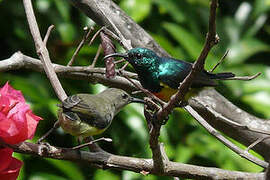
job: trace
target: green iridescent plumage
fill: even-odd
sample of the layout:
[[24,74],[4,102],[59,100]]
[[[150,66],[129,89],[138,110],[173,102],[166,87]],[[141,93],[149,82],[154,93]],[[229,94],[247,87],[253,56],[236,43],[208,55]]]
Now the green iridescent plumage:
[[[130,50],[124,54],[117,53],[109,55],[104,58],[115,56],[120,56],[125,58],[133,67],[138,74],[139,80],[143,87],[149,90],[154,93],[158,93],[162,91],[166,87],[176,90],[181,82],[182,82],[189,73],[192,67],[192,63],[187,62],[180,60],[166,57],[162,57],[158,56],[155,52],[149,49],[143,48],[135,48]],[[207,86],[215,86],[216,84],[215,80],[220,80],[229,78],[234,76],[234,74],[229,72],[227,73],[222,73],[214,74],[204,70],[198,74],[193,82],[192,87],[197,88]],[[166,91],[163,92],[166,93]]]

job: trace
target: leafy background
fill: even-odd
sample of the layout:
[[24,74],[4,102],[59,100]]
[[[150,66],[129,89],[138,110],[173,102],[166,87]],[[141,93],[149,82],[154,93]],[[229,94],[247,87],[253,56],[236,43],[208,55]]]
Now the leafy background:
[[[217,89],[228,99],[243,109],[261,118],[270,118],[270,86],[269,51],[270,29],[269,20],[270,0],[251,0],[247,1],[239,0],[220,0],[220,5],[218,10],[217,31],[221,39],[220,43],[212,50],[207,60],[206,69],[211,68],[223,55],[228,48],[230,51],[224,63],[216,71],[231,71],[239,75],[252,75],[258,72],[263,72],[260,77],[250,82],[232,81],[222,82]],[[174,57],[192,62],[199,54],[204,41],[208,23],[209,1],[201,0],[119,0],[115,2],[153,36],[158,43]],[[179,162],[205,166],[217,167],[225,169],[253,172],[261,172],[261,168],[240,157],[211,136],[186,113],[182,109],[178,109],[173,112],[167,124],[162,128],[160,140],[165,143],[166,150],[170,159]],[[56,28],[51,35],[48,44],[51,58],[55,63],[66,64],[71,57],[83,34],[83,27],[96,24],[64,0],[34,0],[34,6],[41,33],[45,34],[49,25],[54,24]],[[109,179],[115,180],[124,179],[171,179],[166,177],[160,177],[149,175],[145,177],[139,174],[127,171],[101,170],[93,168],[85,163],[66,162],[57,160],[39,158],[27,155],[15,154],[25,162],[18,179],[42,180],[53,179],[94,179],[98,180]],[[143,107],[137,104],[131,104],[118,114],[111,126],[102,136],[113,138],[113,143],[99,143],[103,148],[112,153],[128,156],[150,158],[151,154],[148,143],[148,135],[145,122],[142,115]],[[21,90],[35,113],[45,119],[39,123],[34,142],[51,127],[55,121],[58,101],[45,75],[27,70],[19,70],[10,72],[0,73],[0,84],[2,85],[8,80],[13,87]],[[2,24],[0,31],[0,59],[6,59],[19,50],[27,55],[36,57],[33,41],[29,31],[24,12],[22,2],[18,0],[0,0],[0,20]],[[101,85],[67,79],[61,79],[64,88],[69,95],[81,92],[90,93],[96,93],[105,88]],[[62,147],[73,147],[78,143],[75,138],[58,129],[47,139],[50,144]],[[93,45],[84,47],[76,60],[76,65],[87,65],[91,63],[100,42],[98,38]],[[104,66],[101,57],[98,62],[98,66]]]

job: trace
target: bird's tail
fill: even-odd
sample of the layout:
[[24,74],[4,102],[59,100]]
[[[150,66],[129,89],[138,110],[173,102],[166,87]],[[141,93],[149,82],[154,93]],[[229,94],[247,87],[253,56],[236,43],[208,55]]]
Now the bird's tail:
[[216,73],[218,74],[209,73],[211,79],[224,80],[234,77],[235,77],[235,74],[234,74],[230,72],[225,72],[223,73]]

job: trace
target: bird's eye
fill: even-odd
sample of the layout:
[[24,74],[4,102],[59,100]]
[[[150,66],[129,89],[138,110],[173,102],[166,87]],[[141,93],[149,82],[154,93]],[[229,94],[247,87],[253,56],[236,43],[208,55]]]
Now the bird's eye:
[[142,58],[142,54],[138,53],[136,53],[135,56],[137,59],[141,59]]
[[123,95],[122,93],[122,98],[125,99],[129,98],[128,97],[128,95],[124,93]]

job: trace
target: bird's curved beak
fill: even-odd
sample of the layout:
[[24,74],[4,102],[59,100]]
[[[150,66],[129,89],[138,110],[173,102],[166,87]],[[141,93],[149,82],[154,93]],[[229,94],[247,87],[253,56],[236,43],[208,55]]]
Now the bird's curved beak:
[[139,103],[143,103],[144,105],[145,101],[143,100],[138,98],[130,97],[130,102]]
[[103,58],[104,60],[111,57],[122,57],[126,59],[127,57],[128,59],[128,54],[126,53],[115,53],[107,55]]

